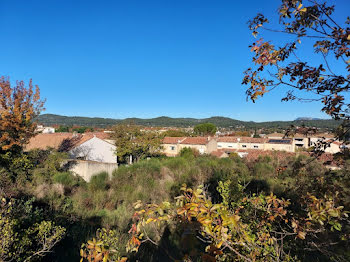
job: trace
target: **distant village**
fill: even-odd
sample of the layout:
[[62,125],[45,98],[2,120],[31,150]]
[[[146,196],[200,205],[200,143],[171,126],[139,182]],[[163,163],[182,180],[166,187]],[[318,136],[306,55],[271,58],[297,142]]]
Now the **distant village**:
[[[162,139],[162,153],[168,157],[173,157],[178,156],[181,150],[185,148],[190,148],[202,155],[209,155],[220,158],[225,158],[234,155],[244,158],[253,159],[264,156],[275,155],[283,157],[287,155],[303,154],[307,154],[320,142],[327,143],[321,158],[332,169],[333,155],[340,152],[344,147],[343,143],[337,140],[332,133],[304,132],[302,127],[298,129],[293,136],[288,136],[284,133],[258,134],[250,135],[246,132],[217,131],[215,135],[209,136],[188,136],[178,137],[164,136]],[[117,149],[115,145],[115,141],[109,137],[113,131],[105,130],[92,131],[92,129],[81,128],[74,129],[80,131],[66,132],[57,132],[57,127],[38,125],[36,132],[38,134],[32,138],[26,148],[26,150],[40,149],[54,149],[64,152],[68,152],[69,158],[75,162],[71,167],[71,171],[79,175],[88,181],[95,174],[104,171],[110,174],[118,167],[118,160],[116,154]],[[180,130],[189,133],[193,132],[193,128],[173,128],[145,127],[140,131],[145,132],[156,132],[159,134],[165,133],[170,130]]]

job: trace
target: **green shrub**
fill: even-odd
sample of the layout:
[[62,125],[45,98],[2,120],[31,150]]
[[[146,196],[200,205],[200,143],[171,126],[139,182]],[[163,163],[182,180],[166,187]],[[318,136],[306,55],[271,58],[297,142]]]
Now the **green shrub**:
[[71,187],[77,184],[77,182],[75,176],[69,172],[58,172],[54,174],[53,179],[52,177],[53,182],[62,184],[63,185],[69,187]]
[[95,175],[91,177],[91,179],[88,185],[89,189],[92,191],[104,190],[107,188],[108,178],[109,177],[107,172],[102,172],[100,173]]
[[198,157],[199,155],[199,151],[195,149],[187,147],[183,148],[182,148],[179,154],[181,157],[188,158]]

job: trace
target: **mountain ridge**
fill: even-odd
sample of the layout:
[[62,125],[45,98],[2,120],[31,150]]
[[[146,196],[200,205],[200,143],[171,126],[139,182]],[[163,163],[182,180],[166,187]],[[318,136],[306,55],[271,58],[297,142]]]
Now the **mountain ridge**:
[[108,127],[120,123],[132,123],[145,126],[172,127],[188,127],[196,125],[196,124],[209,122],[214,124],[219,127],[228,128],[242,127],[247,128],[259,128],[263,127],[280,128],[286,128],[292,125],[298,125],[313,126],[319,128],[334,128],[339,125],[340,122],[335,120],[321,119],[315,120],[311,119],[288,121],[268,121],[264,122],[244,121],[221,116],[214,116],[212,117],[199,119],[195,118],[175,118],[164,116],[146,119],[138,118],[115,119],[111,118],[93,117],[71,116],[66,116],[54,114],[42,114],[35,119],[40,123],[46,125],[64,125],[69,126],[76,125],[80,126],[103,127]]

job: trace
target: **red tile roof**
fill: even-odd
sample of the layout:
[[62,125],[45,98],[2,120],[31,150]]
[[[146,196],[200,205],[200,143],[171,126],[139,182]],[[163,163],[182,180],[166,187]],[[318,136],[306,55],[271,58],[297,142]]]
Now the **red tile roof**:
[[187,137],[164,137],[163,142],[163,144],[177,144],[185,139]]
[[29,143],[26,145],[25,149],[27,150],[38,149],[42,149],[53,148],[58,149],[64,140],[73,138],[73,134],[71,133],[62,133],[44,134],[40,133],[30,139]]
[[238,142],[238,137],[230,136],[227,136],[223,137],[219,137],[215,140],[217,140],[217,142],[221,142],[236,143]]
[[76,145],[76,146],[82,144],[91,139],[94,137],[96,137],[103,140],[108,139],[110,138],[110,134],[102,132],[90,132],[88,133],[84,133],[80,135],[80,138]]
[[181,140],[181,144],[199,145],[206,145],[209,141],[207,137],[189,137],[185,138],[182,142]]
[[217,151],[213,151],[210,153],[212,156],[221,157],[224,155],[228,156],[227,155],[227,153],[223,150],[215,150]]
[[239,142],[242,143],[264,143],[266,139],[262,138],[245,137],[244,137],[241,137]]
[[62,133],[44,134],[40,133],[30,139],[29,143],[27,144],[25,148],[26,150],[39,149],[45,149],[50,148],[59,149],[63,142],[67,140],[71,140],[72,141],[74,146],[77,146],[93,138],[94,136],[104,140],[109,138],[109,134],[108,133],[100,132],[93,132],[95,133],[90,133],[78,134],[74,135],[73,133]]

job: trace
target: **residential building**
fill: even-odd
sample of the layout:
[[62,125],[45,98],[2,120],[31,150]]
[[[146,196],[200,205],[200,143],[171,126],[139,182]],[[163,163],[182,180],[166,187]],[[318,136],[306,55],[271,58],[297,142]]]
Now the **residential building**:
[[163,152],[168,156],[174,156],[178,155],[180,151],[184,148],[192,148],[197,150],[201,154],[209,154],[214,151],[217,150],[217,141],[214,139],[210,137],[165,137],[162,144],[163,148]]
[[217,145],[218,149],[239,149],[239,145],[238,143],[239,137],[231,136],[225,136],[223,137],[219,137],[215,140],[217,140]]
[[37,134],[38,133],[42,133],[47,134],[55,133],[55,128],[53,127],[46,127],[42,125],[38,125],[36,129]]
[[264,150],[281,151],[292,152],[296,151],[295,150],[292,139],[268,139],[264,145]]
[[118,167],[117,163],[116,146],[108,140],[109,136],[108,134],[101,132],[97,133],[87,133],[83,134],[67,133],[60,133],[46,134],[40,133],[31,139],[25,149],[27,150],[38,149],[43,149],[43,150],[51,148],[60,151],[69,153],[70,161],[72,164],[70,170],[83,178],[88,182],[92,176],[98,173],[105,171],[111,175],[114,169]]
[[246,149],[263,150],[265,149],[265,143],[266,139],[262,138],[244,137],[240,137],[239,139],[238,137],[239,149],[248,150]]
[[[318,133],[307,134],[297,133],[292,136],[288,137],[285,136],[285,134],[279,133],[273,133],[266,136],[271,140],[292,140],[293,149],[294,150],[289,152],[293,152],[299,149],[307,149],[311,147],[316,145],[319,141],[329,141],[334,140],[334,142],[329,147],[325,149],[325,152],[333,153],[336,152],[340,152],[341,148],[339,143],[336,143],[334,135],[325,133],[316,134]],[[288,151],[290,147],[289,142],[286,141],[281,143],[278,150],[279,150],[284,147],[284,150]],[[273,144],[277,144],[273,142],[274,143],[269,143],[272,145],[267,146],[266,149],[269,150],[272,148],[274,148]]]
[[168,156],[177,156],[180,151],[178,144],[186,138],[187,137],[165,137],[163,140],[162,144],[163,148],[163,152]]
[[209,154],[214,151],[217,150],[217,141],[214,139],[210,137],[186,137],[184,140],[179,143],[179,148],[180,150],[187,147],[188,148],[192,148],[198,150],[200,154]]

